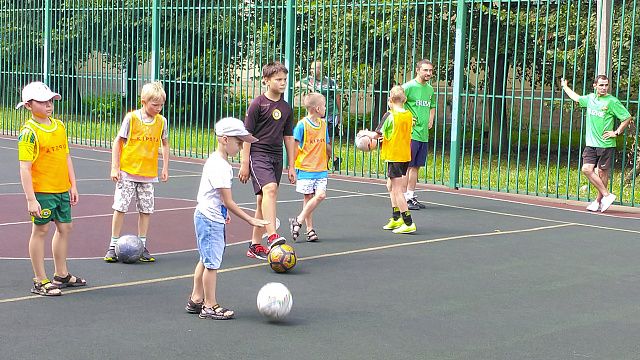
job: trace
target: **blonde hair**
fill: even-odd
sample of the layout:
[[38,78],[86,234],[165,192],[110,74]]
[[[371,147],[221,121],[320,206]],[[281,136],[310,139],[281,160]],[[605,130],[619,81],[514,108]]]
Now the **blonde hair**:
[[146,102],[151,101],[162,101],[162,102],[166,101],[166,94],[163,87],[162,83],[158,81],[147,83],[142,87],[141,94],[141,99]]
[[324,102],[326,101],[324,95],[321,94],[316,92],[312,92],[307,94],[304,98],[303,102],[306,109],[309,110],[309,109],[314,107],[319,106]]
[[390,90],[389,95],[389,99],[392,103],[401,104],[405,103],[407,99],[404,90],[402,86],[396,85]]

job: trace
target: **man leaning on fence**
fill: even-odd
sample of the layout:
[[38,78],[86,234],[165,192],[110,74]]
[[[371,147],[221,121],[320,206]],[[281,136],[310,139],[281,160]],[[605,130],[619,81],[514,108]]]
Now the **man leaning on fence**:
[[[583,160],[582,171],[598,191],[598,196],[587,208],[587,210],[605,212],[617,197],[609,192],[607,186],[616,145],[616,137],[621,135],[624,130],[632,119],[630,114],[617,98],[609,94],[609,80],[606,75],[598,75],[593,82],[594,93],[580,96],[569,87],[565,79],[560,80],[563,89],[572,100],[579,103],[579,106],[587,109],[585,126],[586,130],[585,145],[582,156]],[[614,123],[616,118],[622,122],[614,131]],[[594,171],[597,165],[598,172]]]

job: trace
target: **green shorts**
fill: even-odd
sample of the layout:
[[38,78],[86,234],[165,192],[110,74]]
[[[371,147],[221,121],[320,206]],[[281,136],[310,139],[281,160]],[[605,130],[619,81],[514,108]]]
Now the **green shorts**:
[[68,192],[62,193],[36,193],[36,198],[40,204],[41,210],[41,218],[32,217],[33,223],[37,225],[43,225],[53,220],[56,220],[62,223],[70,223],[72,220],[71,213],[70,196]]

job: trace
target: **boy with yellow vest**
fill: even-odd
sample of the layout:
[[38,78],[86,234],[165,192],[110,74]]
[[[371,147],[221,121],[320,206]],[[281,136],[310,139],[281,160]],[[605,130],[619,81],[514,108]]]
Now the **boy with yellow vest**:
[[158,148],[161,147],[163,164],[160,179],[164,182],[168,181],[169,147],[167,121],[160,113],[166,100],[166,94],[160,82],[152,82],[144,85],[141,92],[141,98],[142,108],[131,112],[126,115],[119,131],[114,141],[112,153],[111,179],[117,184],[114,197],[111,242],[104,258],[106,262],[118,262],[115,250],[115,246],[119,238],[125,215],[129,207],[131,201],[135,196],[137,209],[139,213],[138,226],[138,236],[142,241],[144,248],[140,261],[145,262],[154,262],[155,258],[151,256],[146,246],[146,238],[149,225],[149,218],[154,210],[154,188],[153,183],[158,182]]
[[[32,82],[22,89],[22,101],[15,108],[24,107],[32,112],[32,117],[22,127],[18,141],[18,152],[21,182],[27,201],[28,212],[33,223],[29,244],[29,252],[34,273],[32,293],[45,296],[57,296],[62,295],[60,288],[86,285],[86,281],[69,273],[67,269],[66,258],[69,234],[72,228],[71,207],[77,204],[79,197],[77,189],[74,170],[69,152],[65,126],[61,121],[50,117],[53,113],[53,100],[60,100],[62,96],[51,91],[48,86],[41,82]],[[47,278],[44,261],[44,242],[52,220],[57,227],[52,240],[52,250],[54,261],[54,276],[52,282]]]
[[323,118],[326,111],[326,104],[325,97],[319,93],[313,92],[306,95],[304,99],[304,105],[307,110],[307,115],[297,123],[293,133],[296,142],[295,155],[295,167],[297,176],[296,191],[304,195],[303,209],[298,216],[289,219],[291,235],[295,242],[298,238],[303,221],[305,221],[307,241],[312,242],[318,240],[318,236],[313,226],[313,212],[316,208],[326,197],[326,193],[328,173],[327,161],[331,153],[330,141],[326,122]]
[[402,86],[394,86],[389,93],[388,105],[390,109],[383,117],[383,122],[376,131],[376,138],[382,138],[381,158],[387,162],[387,187],[389,191],[392,208],[392,216],[383,228],[398,234],[412,233],[417,230],[412,218],[403,194],[404,181],[402,177],[406,175],[411,157],[411,137],[413,117],[411,111],[405,110],[403,106],[407,98]]

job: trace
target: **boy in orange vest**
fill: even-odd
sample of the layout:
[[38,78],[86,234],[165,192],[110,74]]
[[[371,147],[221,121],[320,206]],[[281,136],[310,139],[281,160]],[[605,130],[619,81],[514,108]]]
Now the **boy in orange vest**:
[[[23,106],[31,112],[32,116],[22,127],[18,141],[18,153],[21,182],[27,201],[28,212],[33,223],[29,244],[29,252],[34,273],[32,293],[45,296],[57,296],[62,295],[60,288],[86,285],[86,281],[69,273],[67,269],[66,258],[69,237],[72,226],[71,207],[77,204],[79,198],[73,166],[69,151],[65,125],[60,121],[51,117],[53,113],[53,100],[60,100],[62,96],[51,91],[48,86],[41,82],[32,82],[22,89],[22,101],[15,108],[19,108]],[[47,278],[44,260],[44,243],[51,221],[55,222],[56,230],[52,240],[52,250],[54,261],[54,276],[52,282]]]
[[107,252],[104,258],[105,262],[117,262],[118,258],[115,252],[115,246],[119,238],[125,215],[129,207],[131,201],[135,196],[137,209],[139,213],[138,224],[138,235],[144,246],[144,251],[140,258],[141,262],[154,262],[155,258],[151,256],[146,246],[146,239],[149,226],[149,218],[154,210],[154,188],[153,183],[158,182],[158,148],[161,147],[163,164],[160,179],[164,182],[168,181],[169,147],[167,121],[160,113],[166,100],[166,94],[160,82],[152,82],[144,85],[141,92],[141,98],[142,108],[128,113],[125,117],[113,144],[112,157],[111,178],[116,184],[113,207],[112,232],[111,239]]
[[303,221],[305,221],[307,241],[312,242],[318,240],[318,236],[313,226],[313,212],[316,208],[326,197],[326,193],[328,173],[327,162],[331,152],[330,140],[327,128],[327,124],[324,118],[326,110],[326,104],[325,97],[319,93],[313,92],[306,95],[304,99],[304,105],[307,110],[307,115],[297,123],[293,133],[296,142],[295,153],[295,166],[297,178],[296,191],[304,195],[303,209],[298,216],[289,219],[291,235],[295,242],[298,238]]
[[383,138],[381,158],[387,162],[387,187],[389,191],[392,208],[392,216],[383,228],[398,234],[414,233],[417,229],[412,218],[403,194],[403,189],[406,185],[403,180],[406,174],[411,157],[411,135],[413,118],[412,113],[404,108],[407,97],[402,86],[395,86],[390,90],[388,102],[389,110],[384,116],[382,124],[376,130],[377,134],[376,138]]

